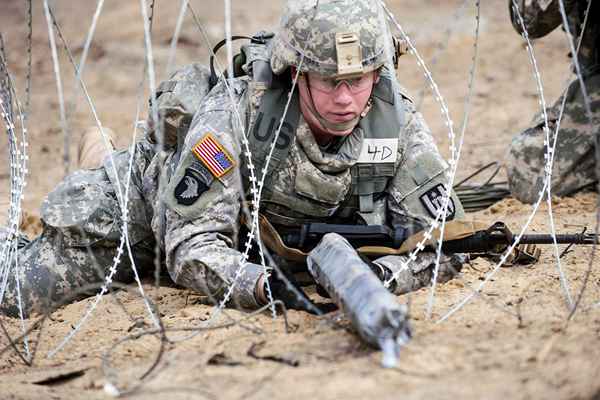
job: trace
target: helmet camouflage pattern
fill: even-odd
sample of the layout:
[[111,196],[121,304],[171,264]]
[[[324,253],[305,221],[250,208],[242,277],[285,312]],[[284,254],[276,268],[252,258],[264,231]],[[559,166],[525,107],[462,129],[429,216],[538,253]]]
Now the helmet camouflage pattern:
[[343,78],[359,75],[379,68],[385,63],[386,53],[385,48],[386,38],[391,38],[387,25],[382,26],[379,13],[380,9],[377,1],[355,0],[288,0],[280,24],[279,30],[272,43],[271,66],[275,74],[280,74],[291,66],[299,67],[302,72],[313,72],[327,76]]

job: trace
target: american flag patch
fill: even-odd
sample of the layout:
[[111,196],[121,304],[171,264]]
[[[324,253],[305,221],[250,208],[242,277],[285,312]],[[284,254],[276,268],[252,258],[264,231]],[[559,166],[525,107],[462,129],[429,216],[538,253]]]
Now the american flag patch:
[[234,167],[235,163],[230,155],[218,141],[213,138],[212,134],[208,133],[205,137],[198,142],[192,149],[192,151],[197,158],[207,167],[216,178],[222,177]]

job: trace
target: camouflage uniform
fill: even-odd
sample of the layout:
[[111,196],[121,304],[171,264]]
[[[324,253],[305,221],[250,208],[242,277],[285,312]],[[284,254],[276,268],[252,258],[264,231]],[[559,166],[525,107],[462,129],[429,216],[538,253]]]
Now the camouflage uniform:
[[[232,293],[232,302],[244,308],[256,308],[255,288],[264,271],[262,267],[253,263],[242,264],[240,245],[246,238],[239,239],[241,200],[250,199],[251,187],[244,173],[249,169],[240,135],[245,131],[249,136],[260,125],[263,100],[268,97],[267,85],[259,79],[259,64],[250,64],[255,61],[265,62],[259,51],[245,66],[250,76],[229,80],[230,92],[222,80],[207,94],[207,70],[192,65],[159,87],[158,107],[166,125],[165,154],[156,153],[152,130],[137,144],[131,186],[128,195],[129,215],[128,232],[138,268],[151,269],[155,236],[161,239],[158,246],[164,251],[166,268],[176,283],[218,299],[239,275]],[[425,226],[441,205],[442,185],[449,178],[447,165],[439,154],[423,118],[398,86],[389,86],[383,95],[396,111],[386,118],[402,122],[390,134],[397,145],[389,175],[369,205],[369,212],[362,212],[363,205],[354,192],[364,136],[369,129],[361,124],[348,136],[325,148],[318,145],[295,104],[289,112],[298,115],[297,128],[288,136],[287,155],[276,168],[268,171],[261,210],[280,230],[308,220],[342,223],[396,224]],[[56,301],[87,283],[98,282],[111,265],[118,245],[121,226],[114,175],[108,158],[101,169],[80,171],[68,177],[47,198],[42,209],[44,233],[18,254],[25,271],[20,280],[27,311],[40,311],[46,298]],[[399,292],[413,290],[430,282],[434,254],[423,253],[400,274]],[[14,283],[0,307],[5,314],[16,315]],[[388,256],[376,261],[393,271],[400,269],[406,257]],[[122,181],[126,175],[128,152],[113,153]],[[453,193],[448,218],[464,216],[460,202]],[[125,254],[118,279],[128,280],[131,276]],[[457,265],[444,258],[441,275]],[[343,3],[347,9],[356,2],[324,1],[334,6]],[[374,120],[380,118],[376,105],[371,111]],[[207,156],[205,152],[213,148],[219,153]]]
[[[597,0],[591,3],[586,29],[582,33],[583,23],[588,1],[564,0],[565,8],[568,14],[570,29],[576,40],[583,34],[578,56],[591,105],[593,121],[591,128],[586,112],[579,81],[575,80],[553,106],[547,109],[551,143],[552,143],[562,103],[566,102],[559,129],[551,184],[553,193],[560,195],[570,195],[597,182],[596,169],[595,141],[600,132],[600,26],[597,16],[600,11],[600,5]],[[514,137],[511,144],[507,164],[509,183],[512,194],[521,201],[530,203],[536,200],[543,185],[546,150],[544,145],[545,135],[543,131],[544,123],[542,115],[538,115],[534,120],[533,126]],[[521,0],[519,6],[529,37],[538,38],[546,35],[562,23],[558,0]],[[509,0],[513,25],[517,31],[521,32],[521,26],[513,6],[512,0]]]

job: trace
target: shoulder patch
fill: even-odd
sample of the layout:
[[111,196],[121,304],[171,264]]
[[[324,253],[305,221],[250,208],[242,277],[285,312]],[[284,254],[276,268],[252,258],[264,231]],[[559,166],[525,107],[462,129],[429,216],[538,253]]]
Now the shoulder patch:
[[216,178],[221,178],[231,171],[234,167],[235,163],[232,157],[222,145],[215,139],[211,133],[207,133],[202,139],[193,146],[192,152],[214,176]]
[[174,196],[178,204],[189,206],[195,203],[198,199],[209,187],[205,181],[205,177],[204,177],[194,169],[190,168],[186,168],[184,175],[176,186],[174,192]]
[[[446,191],[443,184],[440,183],[430,189],[420,196],[419,198],[424,207],[433,218],[435,218],[439,210],[443,208],[444,202],[444,196],[446,195]],[[446,212],[446,220],[451,220],[455,217],[456,207],[453,198],[450,195],[449,199]]]

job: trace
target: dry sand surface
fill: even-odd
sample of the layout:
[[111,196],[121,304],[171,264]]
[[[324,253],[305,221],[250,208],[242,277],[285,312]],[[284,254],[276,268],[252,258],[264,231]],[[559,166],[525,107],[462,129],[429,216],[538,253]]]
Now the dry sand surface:
[[[317,317],[290,311],[288,334],[282,318],[272,320],[267,312],[244,322],[182,340],[189,332],[172,332],[156,369],[130,397],[141,399],[327,398],[371,398],[600,399],[600,307],[593,307],[600,299],[600,275],[594,267],[577,315],[567,324],[567,309],[552,249],[547,247],[540,262],[532,267],[501,268],[476,298],[442,324],[435,321],[473,291],[494,265],[481,259],[464,269],[459,279],[438,287],[433,316],[426,318],[427,289],[410,296],[414,340],[403,350],[398,368],[385,370],[380,367],[380,353],[362,344],[343,318]],[[80,301],[56,311],[42,328],[34,367],[27,367],[11,350],[1,354],[0,399],[36,399],[109,398],[103,389],[107,376],[123,389],[132,388],[159,353],[160,341],[153,335],[116,345],[119,339],[151,327],[140,296],[133,290],[105,297],[96,312],[64,350],[49,360],[46,356],[73,327],[92,299]],[[539,109],[537,92],[525,47],[509,23],[506,0],[483,1],[476,84],[459,172],[461,178],[477,167],[502,158],[512,135],[525,127]],[[83,77],[103,123],[117,131],[119,148],[131,142],[140,79],[145,55],[139,2],[106,0]],[[390,6],[428,64],[438,53],[432,72],[449,105],[456,127],[460,127],[473,49],[476,10],[471,3],[457,20],[453,17],[462,0],[394,0]],[[34,2],[33,77],[30,120],[30,172],[24,207],[34,213],[45,195],[64,176],[63,147],[56,87],[42,2]],[[0,5],[0,31],[4,38],[10,69],[24,101],[26,65],[26,14],[24,1],[3,0]],[[147,291],[160,308],[166,327],[196,327],[212,310],[190,291],[164,286],[157,290],[146,284]],[[554,101],[569,77],[565,36],[559,30],[534,44],[548,102]],[[75,54],[79,58],[96,2],[55,0],[56,15]],[[555,199],[552,203],[557,230],[573,232],[594,224],[597,198],[595,194],[582,194],[572,198]],[[251,2],[233,1],[233,33],[245,34],[275,26],[280,9],[278,1],[258,0]],[[72,69],[61,51],[61,71],[69,110],[70,154],[74,159],[77,140],[84,127],[95,124],[83,95],[75,89]],[[153,30],[153,53],[158,79],[164,79],[169,43],[173,33],[179,2],[157,2]],[[473,216],[487,222],[504,220],[516,231],[525,222],[533,207],[509,199]],[[195,60],[207,61],[207,47],[189,15],[185,20],[176,60],[179,65]],[[225,35],[222,2],[194,0],[192,4],[214,43]],[[574,298],[582,286],[589,259],[589,248],[579,247],[561,259]],[[428,91],[422,107],[442,152],[448,156],[448,136],[437,104]],[[407,56],[400,62],[399,79],[418,98],[424,79],[413,57]],[[549,229],[548,209],[544,203],[533,220],[530,231],[542,232]],[[9,190],[7,163],[1,167],[2,199]],[[244,313],[229,311],[218,321],[223,323],[244,317]],[[20,331],[19,321],[2,319],[13,336]],[[108,369],[102,369],[102,354],[112,349]],[[436,50],[448,40],[447,51]],[[9,343],[2,334],[0,347]]]

